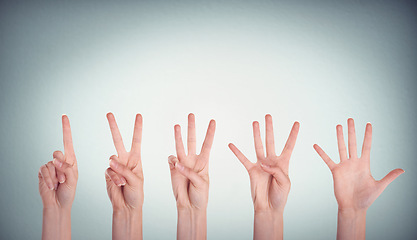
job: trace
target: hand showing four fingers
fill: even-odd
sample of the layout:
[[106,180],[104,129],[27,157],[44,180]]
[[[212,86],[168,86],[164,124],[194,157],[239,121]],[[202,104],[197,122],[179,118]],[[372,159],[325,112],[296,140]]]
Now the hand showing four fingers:
[[291,183],[288,175],[289,167],[289,162],[297,137],[299,129],[299,123],[295,121],[289,137],[281,155],[277,156],[275,152],[275,148],[272,118],[270,114],[265,116],[266,128],[266,135],[265,139],[266,147],[266,155],[265,155],[260,133],[259,123],[255,121],[253,124],[253,131],[255,148],[257,160],[254,164],[246,158],[235,145],[229,144],[230,148],[248,171],[250,178],[252,198],[254,203],[254,209],[259,212],[266,211],[283,211],[285,206],[290,189]]

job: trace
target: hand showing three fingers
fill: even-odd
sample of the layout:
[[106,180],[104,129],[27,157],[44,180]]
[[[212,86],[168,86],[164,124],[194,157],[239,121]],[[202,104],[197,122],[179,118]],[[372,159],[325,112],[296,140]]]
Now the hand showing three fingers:
[[250,176],[251,190],[255,213],[255,220],[254,239],[263,239],[282,238],[282,216],[289,192],[291,184],[288,174],[289,166],[289,162],[297,137],[299,129],[299,123],[295,121],[286,144],[280,156],[277,156],[275,152],[275,146],[272,119],[271,115],[265,115],[266,129],[266,157],[260,135],[259,123],[255,121],[253,124],[253,129],[255,148],[257,159],[256,163],[253,163],[247,159],[235,145],[229,144],[231,150],[246,168]]
[[[336,126],[340,161],[338,164],[334,163],[326,153],[315,143],[314,148],[328,166],[333,175],[334,183],[334,191],[338,205],[339,210],[338,233],[338,239],[365,239],[365,219],[366,211],[376,199],[392,181],[405,171],[401,169],[396,169],[387,174],[384,178],[378,181],[372,177],[370,169],[370,155],[372,136],[372,127],[370,123],[366,124],[365,135],[362,150],[362,155],[358,158],[357,151],[357,147],[354,120],[350,118],[348,121],[348,142],[349,158],[343,136],[343,130],[341,125]],[[350,223],[355,225],[353,230],[350,224],[347,228],[346,219],[351,218]]]
[[143,174],[141,160],[142,119],[140,114],[136,115],[132,144],[131,151],[127,152],[124,146],[123,141],[114,117],[113,113],[108,113],[107,116],[117,154],[110,157],[109,167],[105,174],[107,187],[107,191],[113,207],[113,239],[142,239],[142,207],[144,199],[143,186]]
[[208,166],[209,156],[214,137],[215,129],[215,121],[211,120],[208,127],[207,132],[200,154],[196,155],[196,143],[195,120],[194,114],[189,114],[188,119],[188,131],[187,144],[188,154],[186,154],[182,140],[181,133],[181,129],[179,125],[175,125],[174,130],[177,156],[170,156],[168,161],[170,166],[172,185],[177,204],[178,216],[178,222],[177,239],[202,239],[206,237],[206,210],[208,202],[209,181]]
[[55,151],[53,154],[53,160],[42,166],[41,166],[38,174],[39,182],[39,190],[43,205],[43,222],[42,239],[71,239],[71,221],[70,217],[72,204],[74,200],[78,176],[78,172],[77,163],[73,147],[70,124],[67,115],[62,115],[63,138],[65,154],[60,151]]

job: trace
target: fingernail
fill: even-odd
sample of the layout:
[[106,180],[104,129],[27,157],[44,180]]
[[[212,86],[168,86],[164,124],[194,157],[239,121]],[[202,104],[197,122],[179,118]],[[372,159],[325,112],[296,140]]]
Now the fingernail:
[[176,162],[175,165],[178,169],[183,170],[184,170],[184,166],[178,162]]
[[269,168],[271,167],[262,163],[260,165],[262,166],[260,167]]
[[51,190],[55,190],[53,185],[50,185],[49,188]]
[[65,182],[65,178],[62,176],[60,177],[59,178],[59,183],[61,183],[61,184]]
[[58,186],[58,182],[57,184],[56,182],[55,187],[54,189],[57,190]]
[[110,164],[111,167],[116,169],[118,165],[118,163],[112,159],[111,159],[109,164]]
[[121,178],[122,184],[122,185],[126,185],[126,183],[127,183],[125,178],[123,177]]
[[62,167],[62,165],[63,163],[57,159],[55,157],[53,160],[54,165],[56,165],[58,167]]

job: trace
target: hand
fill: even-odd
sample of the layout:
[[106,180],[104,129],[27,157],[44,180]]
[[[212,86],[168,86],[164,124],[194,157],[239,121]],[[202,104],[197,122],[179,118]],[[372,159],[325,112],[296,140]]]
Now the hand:
[[372,127],[370,123],[366,124],[365,135],[362,150],[362,154],[359,159],[357,155],[357,148],[354,121],[350,118],[348,121],[348,139],[349,159],[348,157],[343,135],[343,130],[341,125],[337,125],[336,129],[340,160],[340,163],[336,164],[330,158],[316,143],[314,148],[327,165],[333,174],[334,186],[334,191],[338,205],[338,222],[337,239],[365,239],[366,235],[366,211],[376,199],[392,181],[405,171],[401,169],[396,169],[387,174],[384,178],[378,181],[373,178],[370,171],[370,155],[372,136]]
[[63,136],[65,155],[60,151],[55,151],[53,154],[53,161],[50,161],[46,164],[41,166],[38,174],[39,182],[39,190],[43,203],[44,208],[60,208],[71,209],[72,204],[74,199],[78,176],[77,163],[73,147],[70,125],[68,117],[65,115],[62,116]]
[[266,157],[260,135],[259,122],[253,122],[253,129],[255,148],[257,158],[257,162],[253,163],[246,158],[236,146],[230,143],[229,147],[236,156],[241,162],[247,170],[249,174],[251,186],[251,192],[254,205],[255,214],[254,227],[254,239],[283,239],[283,213],[284,209],[290,189],[291,184],[288,174],[290,158],[295,145],[299,129],[299,123],[295,122],[281,155],[277,156],[275,152],[274,136],[273,129],[272,118],[269,114],[265,116],[266,128]]
[[60,151],[55,151],[53,154],[53,160],[40,167],[38,174],[39,182],[39,191],[43,204],[43,222],[42,239],[71,239],[71,220],[70,216],[72,204],[75,196],[78,174],[77,163],[73,147],[70,124],[67,115],[62,115],[63,138],[65,155]]
[[105,175],[108,194],[113,207],[113,239],[131,239],[142,238],[142,208],[144,199],[143,186],[143,174],[141,162],[142,121],[142,117],[139,113],[136,116],[131,151],[127,152],[124,146],[123,141],[114,117],[113,113],[108,113],[107,116],[115,147],[118,155],[114,155],[110,157],[110,167],[106,170]]
[[[177,233],[178,239],[188,239],[195,238],[200,239],[206,237],[206,210],[208,202],[209,181],[208,168],[209,155],[214,137],[215,129],[215,121],[211,120],[208,127],[207,132],[200,154],[196,155],[196,145],[195,118],[194,114],[189,114],[188,119],[188,135],[187,142],[188,154],[185,153],[181,135],[181,129],[179,125],[175,125],[174,130],[177,156],[170,156],[168,161],[170,168],[173,191],[177,203],[178,215],[178,228]],[[191,218],[197,221],[192,222]]]
[[370,155],[372,136],[372,127],[369,122],[366,126],[365,135],[362,150],[362,154],[360,158],[357,155],[357,148],[354,121],[351,117],[348,121],[348,139],[349,159],[343,135],[343,130],[341,125],[336,126],[340,160],[339,164],[334,163],[324,151],[315,143],[314,148],[327,165],[333,174],[334,184],[334,190],[339,209],[362,210],[367,210],[376,199],[392,181],[405,171],[401,169],[395,169],[388,174],[381,180],[377,181],[372,177],[370,169]]
[[273,129],[272,118],[269,114],[265,116],[266,128],[266,157],[265,155],[260,133],[259,123],[255,121],[253,124],[253,132],[257,162],[253,163],[246,158],[236,146],[231,143],[230,142],[229,147],[236,156],[241,162],[247,170],[249,174],[251,185],[251,192],[255,211],[258,212],[270,211],[274,212],[278,211],[283,212],[290,189],[291,183],[288,175],[289,167],[289,162],[293,149],[295,145],[299,129],[299,123],[295,121],[286,144],[280,156],[277,156],[275,152],[274,136]]

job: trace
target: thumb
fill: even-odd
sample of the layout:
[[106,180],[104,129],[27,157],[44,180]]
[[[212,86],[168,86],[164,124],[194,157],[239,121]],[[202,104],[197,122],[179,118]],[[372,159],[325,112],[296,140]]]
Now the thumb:
[[393,181],[400,175],[405,172],[403,169],[395,169],[388,173],[384,178],[379,181],[382,187],[382,189],[384,189]]
[[73,170],[73,166],[63,161],[56,158],[54,158],[53,161],[54,166],[61,172],[65,175],[63,179],[59,179],[61,184],[62,183],[66,182],[71,186],[75,186],[77,183],[77,178]]
[[168,158],[168,160],[169,166],[171,171],[175,169],[175,165],[177,161],[178,162],[180,161],[177,159],[178,158],[172,155],[171,154]]
[[260,165],[262,169],[263,170],[268,173],[272,175],[278,182],[283,183],[283,181],[287,181],[288,180],[288,176],[279,168],[277,167],[273,167],[266,165],[262,163]]
[[126,179],[127,185],[129,185],[133,187],[137,187],[139,184],[139,177],[132,172],[128,167],[124,165],[119,162],[117,156],[114,155],[110,157],[110,168],[115,172],[120,175],[125,179]]
[[196,187],[201,186],[204,184],[204,180],[193,170],[185,166],[178,162],[176,162],[174,166],[177,171],[190,180],[192,184]]

